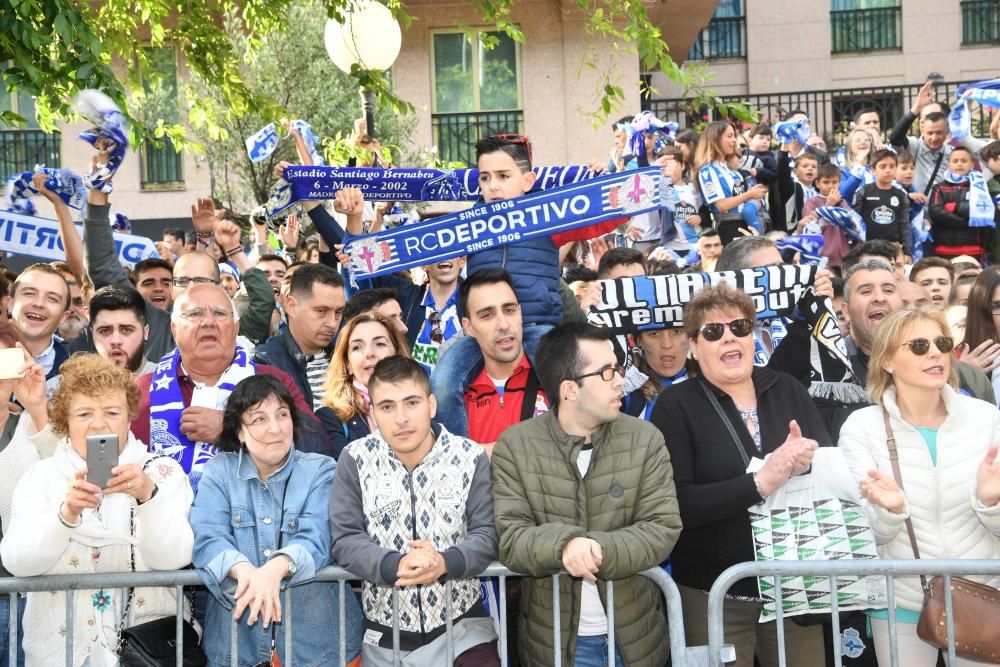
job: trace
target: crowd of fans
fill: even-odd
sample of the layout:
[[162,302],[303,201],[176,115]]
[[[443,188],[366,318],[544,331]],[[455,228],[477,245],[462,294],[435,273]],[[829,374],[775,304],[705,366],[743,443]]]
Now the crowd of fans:
[[[24,360],[4,373],[0,465],[3,574],[21,576],[197,568],[205,587],[180,602],[210,665],[230,665],[230,619],[239,620],[238,664],[268,664],[275,652],[302,664],[392,665],[393,587],[398,588],[399,639],[405,665],[446,665],[446,616],[452,614],[455,665],[498,665],[497,600],[506,595],[512,611],[507,646],[517,665],[554,664],[553,573],[568,572],[558,590],[560,650],[566,665],[606,665],[613,634],[616,665],[661,667],[668,662],[667,616],[659,588],[639,572],[668,563],[681,592],[687,645],[707,644],[707,592],[726,567],[755,558],[748,510],[810,468],[818,446],[841,446],[856,478],[883,558],[913,558],[902,520],[911,518],[925,558],[1000,556],[1000,465],[994,463],[1000,438],[1000,238],[993,225],[970,226],[969,172],[981,170],[993,200],[1000,195],[1000,113],[993,115],[992,140],[949,140],[945,105],[925,85],[911,111],[885,136],[877,111],[861,110],[841,148],[829,152],[822,138],[718,121],[681,131],[644,114],[616,122],[609,159],[593,161],[592,170],[615,173],[658,164],[674,186],[672,208],[496,248],[353,284],[344,275],[344,238],[380,228],[387,214],[353,189],[340,190],[332,204],[303,202],[310,224],[288,217],[276,232],[282,247],[271,246],[266,220],[252,220],[252,240],[208,198],[192,205],[192,230],[168,229],[159,245],[162,257],[122,267],[112,234],[108,188],[89,188],[82,235],[63,233],[67,261],[34,265],[0,280],[0,345]],[[643,381],[626,389],[626,368],[609,332],[586,322],[603,293],[599,281],[703,271],[733,271],[801,262],[818,263],[812,290],[832,303],[846,346],[851,380],[831,389],[810,378],[809,334],[795,318],[763,323],[749,295],[726,284],[705,288],[684,306],[684,327],[631,332],[630,356]],[[73,633],[73,665],[115,665],[129,631],[178,612],[174,588],[72,590],[73,627],[66,627],[66,592],[29,593],[0,613],[20,615],[19,660],[29,665],[64,664],[65,634]],[[535,186],[528,139],[506,135],[477,143],[479,187],[485,202],[516,198]],[[763,601],[753,579],[736,584],[726,599],[726,641],[735,645],[738,666],[778,662],[774,623],[758,623]],[[904,580],[897,587],[900,665],[934,665],[937,653],[914,634],[923,593]],[[785,624],[790,665],[825,665],[828,652],[821,625]],[[505,591],[476,576],[495,559],[521,575]],[[361,580],[360,589],[313,581],[317,570],[339,564]],[[870,613],[875,652],[888,665],[889,632],[884,610]],[[108,478],[95,484],[97,435],[118,446]],[[895,434],[906,492],[891,473],[882,412]],[[71,223],[67,205],[37,177],[33,186]],[[863,224],[844,224],[829,208],[854,212]],[[808,128],[804,113],[792,111],[782,122]],[[615,581],[613,630],[605,581]],[[793,240],[820,237],[818,253]],[[289,646],[281,619],[295,618]],[[301,163],[312,162],[294,130]]]

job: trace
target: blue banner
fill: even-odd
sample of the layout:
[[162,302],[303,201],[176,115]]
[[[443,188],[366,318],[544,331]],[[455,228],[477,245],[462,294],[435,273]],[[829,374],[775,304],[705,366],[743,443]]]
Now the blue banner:
[[[480,198],[477,169],[460,169],[452,171],[418,168],[381,168],[314,166],[292,166],[286,168],[284,179],[273,188],[265,209],[268,217],[275,217],[299,201],[333,199],[338,191],[345,188],[359,188],[367,201],[417,202],[422,201],[474,201]],[[597,175],[585,166],[535,167],[536,180],[532,191],[546,190],[579,182]]]
[[[65,260],[65,251],[59,232],[58,222],[50,219],[25,215],[10,211],[0,211],[0,250],[15,254],[32,256],[49,260]],[[115,232],[114,237],[119,260],[122,264],[131,266],[144,259],[159,256],[153,241],[146,237]],[[83,230],[79,225],[75,227],[82,238]]]
[[517,198],[481,204],[455,214],[439,217],[423,223],[408,225],[348,239],[344,250],[351,258],[350,270],[354,279],[375,277],[529,239],[578,228],[617,218],[651,212],[672,204],[673,194],[669,179],[663,178],[659,166],[592,178],[582,183],[531,193]]

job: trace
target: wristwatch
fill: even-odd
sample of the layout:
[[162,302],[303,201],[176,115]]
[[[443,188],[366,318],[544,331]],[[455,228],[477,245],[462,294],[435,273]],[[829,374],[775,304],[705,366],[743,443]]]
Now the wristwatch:
[[289,557],[285,554],[280,554],[285,557],[288,562],[288,576],[290,577],[295,575],[297,571],[297,567],[294,561]]

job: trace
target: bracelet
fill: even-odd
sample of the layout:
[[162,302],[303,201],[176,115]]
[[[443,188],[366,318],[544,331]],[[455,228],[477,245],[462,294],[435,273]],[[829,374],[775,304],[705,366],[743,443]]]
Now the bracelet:
[[241,245],[238,245],[224,252],[227,257],[233,257],[246,251],[244,249]]
[[60,522],[66,527],[72,529],[78,528],[82,523],[82,517],[81,515],[75,524],[71,524],[66,521],[61,512],[62,509],[66,502],[60,504],[57,514]]
[[758,477],[758,472],[753,472],[752,477],[756,491],[762,501],[766,500],[767,496],[763,491],[760,484]]
[[152,500],[157,494],[158,490],[158,486],[154,482],[154,487],[150,496],[146,501],[137,501],[137,505],[142,505]]

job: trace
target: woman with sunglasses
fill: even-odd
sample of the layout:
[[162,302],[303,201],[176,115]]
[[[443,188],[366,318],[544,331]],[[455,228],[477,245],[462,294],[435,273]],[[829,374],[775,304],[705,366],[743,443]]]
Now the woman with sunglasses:
[[[729,566],[756,558],[748,510],[784,485],[791,476],[808,471],[816,446],[831,444],[820,417],[804,387],[790,376],[754,365],[753,325],[756,312],[750,296],[725,284],[702,289],[685,307],[684,320],[699,377],[670,386],[659,396],[650,421],[663,432],[672,461],[675,485],[684,529],[672,554],[673,577],[680,587],[688,646],[707,644],[707,594],[718,576]],[[725,602],[725,641],[736,646],[736,666],[753,667],[755,655],[763,667],[779,664],[775,623],[758,623],[763,602],[753,578],[734,584]],[[788,665],[824,667],[825,663],[822,627],[784,623]],[[767,459],[754,473],[746,471],[753,462]]]
[[[300,433],[300,416],[289,390],[272,376],[260,375],[243,379],[230,394],[222,419],[222,431],[216,444],[221,452],[206,465],[189,519],[195,537],[193,562],[211,595],[205,614],[203,648],[212,667],[231,664],[231,623],[237,618],[238,665],[271,665],[274,652],[285,663],[332,667],[345,663],[351,667],[360,664],[362,615],[351,587],[340,588],[336,582],[314,582],[315,573],[330,562],[331,542],[329,504],[336,463],[328,457],[296,450],[296,442]],[[291,643],[286,645],[286,628],[282,620],[292,616]],[[344,605],[344,624],[337,623],[341,601]],[[345,656],[340,655],[341,630],[344,634]],[[289,588],[292,609],[287,608]]]
[[992,378],[995,393],[1000,387],[1000,373],[997,369],[1000,365],[1000,320],[1000,268],[993,266],[982,271],[976,278],[968,295],[966,325],[963,341],[959,352],[963,361],[981,370]]
[[[875,405],[853,412],[841,429],[839,443],[867,501],[865,510],[874,531],[880,557],[891,559],[915,558],[905,521],[910,520],[921,559],[997,559],[1000,555],[1000,464],[995,463],[1000,435],[1000,412],[991,405],[958,392],[952,352],[954,343],[943,315],[937,311],[899,310],[883,320],[876,330],[869,367],[867,389]],[[916,627],[924,597],[919,578],[905,577],[895,579],[897,645],[900,665],[934,667],[939,651],[916,636]],[[878,664],[890,664],[887,610],[869,612]],[[887,440],[894,436],[901,485],[896,481]],[[1000,576],[971,578],[997,588]]]

